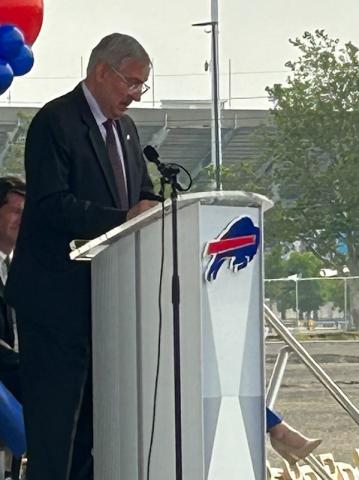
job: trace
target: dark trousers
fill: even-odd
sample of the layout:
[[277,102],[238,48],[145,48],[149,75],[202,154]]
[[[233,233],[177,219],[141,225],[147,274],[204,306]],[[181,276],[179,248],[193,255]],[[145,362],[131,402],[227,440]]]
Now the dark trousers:
[[21,394],[20,381],[20,376],[19,367],[15,367],[7,368],[1,365],[0,366],[0,380],[5,386],[15,397],[22,404]]
[[92,390],[92,371],[88,373],[79,417],[77,424],[76,436],[74,442],[72,460],[70,478],[70,480],[93,480],[94,476],[93,469],[93,458],[92,454],[93,442],[93,413]]
[[282,416],[280,415],[276,412],[272,410],[270,410],[267,406],[266,411],[266,418],[267,428],[267,432],[272,428],[282,422]]
[[90,349],[90,339],[70,339],[62,329],[48,328],[43,324],[39,325],[24,312],[19,311],[17,316],[19,335],[21,382],[28,451],[27,480],[93,480],[93,467],[91,451],[93,443],[92,432],[92,393]]

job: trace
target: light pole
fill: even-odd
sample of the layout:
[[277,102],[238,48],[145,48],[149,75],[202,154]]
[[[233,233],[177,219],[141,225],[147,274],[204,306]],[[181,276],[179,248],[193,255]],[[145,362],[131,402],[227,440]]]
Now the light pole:
[[348,267],[344,264],[342,271],[344,276],[338,276],[338,271],[333,269],[321,269],[320,272],[321,277],[325,277],[331,279],[342,279],[344,282],[344,321],[345,329],[348,330],[353,326],[351,322],[351,317],[350,313],[348,319],[348,289],[347,282],[348,278],[353,279],[358,277],[353,276],[349,277],[350,271]]
[[348,278],[344,277],[344,313],[345,329],[348,330],[349,330],[350,327],[347,314],[347,303],[348,305],[347,296],[347,279]]
[[296,317],[297,327],[299,327],[299,307],[298,290],[298,277],[297,275],[295,279],[296,295]]
[[211,58],[212,88],[212,112],[211,133],[212,146],[211,150],[212,154],[212,163],[215,167],[216,190],[218,191],[222,190],[221,172],[222,160],[221,133],[221,109],[219,91],[219,64],[218,41],[218,0],[211,0],[211,21],[192,24],[192,26],[211,26]]
[[349,330],[353,328],[353,325],[351,321],[351,316],[349,311],[349,317],[348,315],[348,287],[347,282],[349,274],[350,276],[350,271],[348,267],[344,264],[342,271],[343,271],[344,279],[344,312],[345,326],[346,330]]
[[152,59],[151,64],[152,62],[152,67],[151,71],[152,75],[152,108],[155,108],[155,80],[154,63],[154,59]]
[[301,274],[292,274],[294,275],[289,275],[287,278],[287,280],[296,282],[295,283],[295,301],[296,319],[296,326],[299,327],[299,306],[298,287],[298,282],[301,278]]

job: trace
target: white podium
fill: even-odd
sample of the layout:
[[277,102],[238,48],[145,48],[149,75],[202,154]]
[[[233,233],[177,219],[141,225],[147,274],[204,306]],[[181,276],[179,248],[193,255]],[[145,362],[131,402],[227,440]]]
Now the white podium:
[[[180,196],[178,202],[178,235],[181,296],[180,315],[181,345],[182,439],[183,480],[265,480],[265,413],[263,311],[263,268],[262,263],[263,213],[272,203],[260,195],[241,192],[210,192]],[[94,459],[96,480],[145,480],[152,419],[159,330],[159,292],[162,214],[160,205],[70,253],[74,260],[92,261],[94,419]],[[168,200],[165,205],[162,307],[163,318],[160,355],[160,368],[150,480],[175,480],[174,380],[173,363],[173,340],[171,290],[172,259],[171,208]]]

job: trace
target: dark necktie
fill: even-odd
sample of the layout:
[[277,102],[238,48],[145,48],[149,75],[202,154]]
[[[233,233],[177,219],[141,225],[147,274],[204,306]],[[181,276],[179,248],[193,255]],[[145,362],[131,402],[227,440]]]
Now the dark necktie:
[[10,256],[8,255],[7,254],[4,260],[4,263],[6,267],[7,273],[8,274],[10,267]]
[[120,201],[120,208],[123,210],[128,210],[129,206],[127,192],[125,177],[122,164],[121,159],[117,146],[114,132],[113,128],[114,124],[113,120],[109,119],[103,124],[106,130],[106,147],[108,155],[109,160],[111,165],[117,189],[118,194]]

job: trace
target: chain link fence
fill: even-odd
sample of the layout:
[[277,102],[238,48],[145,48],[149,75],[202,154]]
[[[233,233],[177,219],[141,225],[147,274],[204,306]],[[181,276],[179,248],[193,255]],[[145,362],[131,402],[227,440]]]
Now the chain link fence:
[[359,276],[320,278],[301,278],[295,275],[285,279],[265,279],[265,298],[268,305],[288,327],[304,327],[310,330],[328,329],[348,331],[359,331]]

